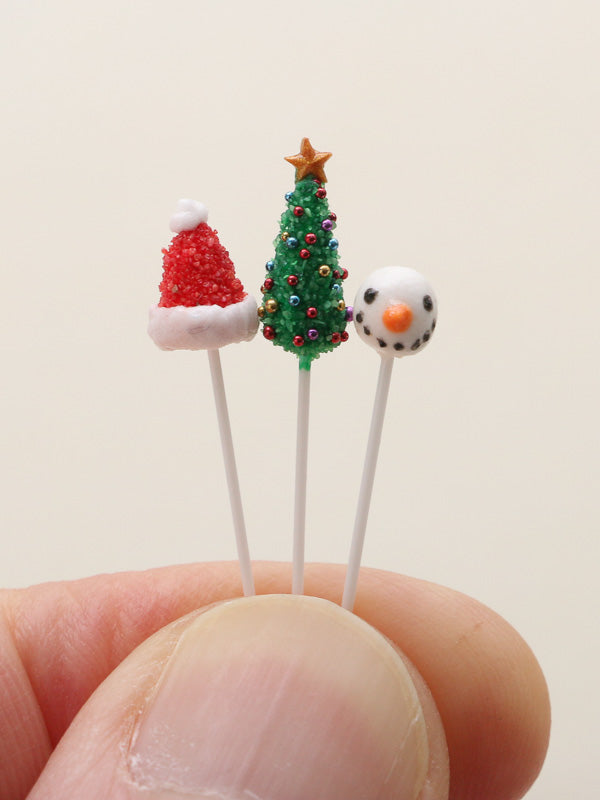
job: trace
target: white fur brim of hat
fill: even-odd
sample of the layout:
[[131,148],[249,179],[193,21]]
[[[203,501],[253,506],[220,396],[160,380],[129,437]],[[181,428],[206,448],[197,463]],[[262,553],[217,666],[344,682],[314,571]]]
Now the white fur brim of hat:
[[217,305],[188,307],[183,306],[167,307],[152,306],[149,313],[148,333],[158,347],[164,350],[206,350],[220,348],[228,344],[251,340],[256,334],[259,322],[256,301],[248,294],[242,301],[223,307]]

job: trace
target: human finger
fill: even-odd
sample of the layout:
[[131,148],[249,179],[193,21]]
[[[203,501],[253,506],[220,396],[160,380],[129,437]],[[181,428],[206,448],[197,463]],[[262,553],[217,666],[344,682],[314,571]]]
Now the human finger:
[[[510,626],[479,603],[449,589],[382,571],[362,570],[356,611],[400,646],[427,681],[442,715],[451,757],[451,796],[492,800],[519,797],[538,773],[547,744],[549,715],[547,694],[542,674],[531,652]],[[88,696],[125,656],[158,628],[200,606],[241,594],[237,565],[230,563],[172,567],[141,573],[96,577],[67,584],[51,584],[9,594],[5,598],[6,617],[17,645],[13,660],[20,660],[25,678],[8,688],[0,682],[0,690],[11,694],[10,704],[2,703],[0,708],[12,707],[23,726],[30,750],[39,756],[19,765],[24,748],[10,746],[19,736],[0,742],[6,766],[0,773],[26,775],[20,783],[31,785],[47,755]],[[306,592],[339,602],[345,568],[331,565],[315,565],[307,569]],[[258,591],[275,593],[289,591],[290,565],[265,563],[254,565]],[[24,794],[6,794],[19,799]]]

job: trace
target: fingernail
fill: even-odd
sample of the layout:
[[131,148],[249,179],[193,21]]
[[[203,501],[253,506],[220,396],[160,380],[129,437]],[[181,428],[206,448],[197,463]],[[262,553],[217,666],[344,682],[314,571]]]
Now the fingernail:
[[172,798],[173,794],[238,800],[415,800],[424,784],[429,760],[426,726],[416,690],[400,656],[381,635],[359,618],[327,601],[308,597],[280,595],[245,598],[220,605],[197,617],[182,636],[138,722],[127,757],[131,780],[139,787]]

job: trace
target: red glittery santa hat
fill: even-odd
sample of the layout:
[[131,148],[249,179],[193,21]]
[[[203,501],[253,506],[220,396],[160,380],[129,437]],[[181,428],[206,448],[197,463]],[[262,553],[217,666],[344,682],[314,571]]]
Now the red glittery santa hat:
[[159,303],[150,310],[149,334],[161,349],[214,349],[230,343],[251,340],[258,328],[257,303],[245,291],[227,251],[221,244],[216,231],[207,224],[208,211],[204,205],[193,200],[179,200],[169,225],[176,234],[169,247],[163,250],[163,278],[160,285],[161,297]]

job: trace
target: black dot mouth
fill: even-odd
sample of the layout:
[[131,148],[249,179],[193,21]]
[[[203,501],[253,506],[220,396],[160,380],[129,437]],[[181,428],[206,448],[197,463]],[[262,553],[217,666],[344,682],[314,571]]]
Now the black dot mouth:
[[383,348],[387,347],[387,342],[380,338],[377,339],[380,347]]
[[416,351],[421,345],[421,340],[419,337],[411,346],[411,350],[414,351]]
[[364,327],[363,325],[363,330],[365,334],[365,335],[369,336],[371,335],[371,331],[369,327],[365,325]]
[[372,288],[368,288],[364,293],[363,297],[364,301],[368,304],[372,304],[378,295],[379,291]]
[[404,344],[400,342],[396,342],[393,346],[395,350],[400,351],[404,349]]

